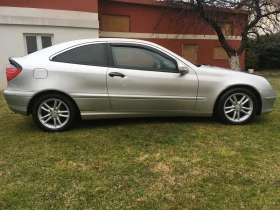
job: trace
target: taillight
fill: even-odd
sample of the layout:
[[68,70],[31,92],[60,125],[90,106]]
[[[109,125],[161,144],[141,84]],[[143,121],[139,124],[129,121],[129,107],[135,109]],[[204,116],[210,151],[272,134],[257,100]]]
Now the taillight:
[[8,81],[9,81],[16,77],[22,70],[22,68],[11,67],[7,67],[6,70],[6,76]]

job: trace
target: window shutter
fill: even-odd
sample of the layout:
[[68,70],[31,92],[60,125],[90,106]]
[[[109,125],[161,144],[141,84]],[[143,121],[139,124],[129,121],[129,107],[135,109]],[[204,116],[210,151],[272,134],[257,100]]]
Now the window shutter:
[[192,63],[196,63],[197,61],[197,45],[190,45],[184,44],[183,47],[183,57],[187,60]]
[[225,37],[226,36],[232,36],[232,24],[228,23],[223,23],[221,27],[222,27],[222,31]]
[[227,54],[223,48],[224,47],[214,47],[214,51],[213,58],[216,59],[228,59],[228,55]]
[[129,32],[130,27],[130,18],[129,16],[113,15],[102,15],[102,29],[103,31],[120,32]]

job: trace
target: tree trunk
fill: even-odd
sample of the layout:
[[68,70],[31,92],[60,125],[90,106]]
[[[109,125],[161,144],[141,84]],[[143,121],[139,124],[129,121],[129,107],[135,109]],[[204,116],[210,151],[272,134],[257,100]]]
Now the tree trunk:
[[232,70],[241,71],[240,67],[239,56],[237,55],[233,55],[235,56],[231,56],[229,60],[230,64],[230,66]]

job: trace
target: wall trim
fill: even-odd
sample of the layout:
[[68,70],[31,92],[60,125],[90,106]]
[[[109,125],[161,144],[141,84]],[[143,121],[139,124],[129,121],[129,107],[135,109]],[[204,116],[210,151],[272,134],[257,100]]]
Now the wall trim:
[[98,13],[93,13],[61,10],[45,9],[29,8],[11,7],[0,7],[0,24],[13,25],[29,25],[52,26],[70,27],[85,28],[90,28],[97,29],[99,28]]
[[[159,34],[147,33],[143,33],[123,32],[114,32],[100,31],[99,36],[102,37],[106,37],[125,38],[130,38],[149,39],[192,39],[211,40],[218,40],[218,36],[216,35],[206,35],[186,34],[187,35],[179,34],[181,35],[175,34]],[[240,41],[242,37],[238,36],[230,36],[225,38],[228,40],[236,40]]]

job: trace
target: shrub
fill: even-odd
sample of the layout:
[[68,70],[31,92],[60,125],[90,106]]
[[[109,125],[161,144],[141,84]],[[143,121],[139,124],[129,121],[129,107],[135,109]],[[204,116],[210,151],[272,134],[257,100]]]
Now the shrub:
[[246,68],[263,69],[280,69],[280,33],[269,36],[260,36],[259,39],[250,39],[248,42],[247,48],[246,52],[245,63]]
[[258,53],[257,55],[254,51],[250,50],[246,50],[245,64],[245,68],[248,69],[259,69],[259,58]]

